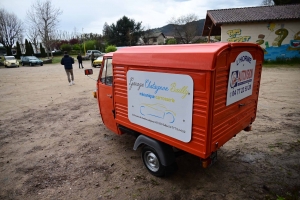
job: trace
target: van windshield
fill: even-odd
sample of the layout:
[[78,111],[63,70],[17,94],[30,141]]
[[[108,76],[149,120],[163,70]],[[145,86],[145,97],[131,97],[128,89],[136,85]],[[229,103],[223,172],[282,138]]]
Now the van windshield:
[[28,56],[29,59],[33,60],[37,60],[37,57],[33,56]]
[[5,59],[8,60],[15,60],[15,57],[13,56],[6,56]]
[[107,85],[112,85],[113,78],[112,67],[112,58],[105,58],[104,61],[103,69],[102,71],[101,78],[101,82]]

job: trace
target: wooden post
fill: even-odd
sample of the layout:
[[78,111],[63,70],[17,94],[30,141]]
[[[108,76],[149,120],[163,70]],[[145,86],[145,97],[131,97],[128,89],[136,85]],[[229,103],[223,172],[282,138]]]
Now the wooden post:
[[210,43],[210,37],[213,26],[213,22],[211,26],[212,27],[207,27],[210,29],[208,37],[208,43]]

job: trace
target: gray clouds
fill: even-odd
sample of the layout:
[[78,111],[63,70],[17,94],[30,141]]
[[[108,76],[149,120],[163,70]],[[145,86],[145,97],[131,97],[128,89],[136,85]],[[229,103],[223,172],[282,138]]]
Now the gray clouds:
[[[244,7],[260,6],[262,0],[254,0],[250,2],[245,0],[232,0],[234,1],[216,0],[167,0],[163,1],[159,0],[143,0],[139,1],[135,0],[125,0],[121,1],[117,0],[89,0],[85,1],[79,0],[68,1],[54,0],[50,0],[55,7],[62,9],[63,13],[60,18],[60,24],[59,29],[63,31],[74,32],[75,29],[80,32],[91,33],[89,32],[102,34],[102,29],[105,22],[109,24],[114,23],[125,15],[126,16],[138,22],[142,22],[143,27],[157,28],[166,25],[171,18],[189,14],[196,14],[201,19],[205,19],[207,10],[222,9]],[[23,22],[26,17],[26,12],[35,0],[1,0],[0,6],[10,12],[12,12],[18,16]]]

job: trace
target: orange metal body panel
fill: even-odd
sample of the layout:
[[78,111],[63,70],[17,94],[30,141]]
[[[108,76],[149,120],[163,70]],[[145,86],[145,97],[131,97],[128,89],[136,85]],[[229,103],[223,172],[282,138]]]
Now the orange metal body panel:
[[[212,152],[217,150],[219,148],[235,135],[245,128],[255,120],[258,98],[261,74],[262,66],[263,52],[254,47],[253,48],[247,47],[243,47],[239,44],[235,45],[233,43],[231,51],[226,51],[222,52],[218,57],[222,59],[217,59],[215,75],[214,82],[214,90],[212,100],[212,110],[211,117],[212,115],[211,150]],[[229,74],[230,63],[234,61],[237,56],[241,51],[246,51],[250,52],[253,58],[256,62],[252,95],[238,101],[226,107],[227,86]]]
[[[256,116],[257,103],[263,57],[263,51],[258,45],[249,43],[216,43],[212,44],[174,45],[132,47],[120,49],[113,54],[113,86],[112,90],[113,96],[112,101],[115,113],[115,118],[110,119],[115,125],[119,124],[143,134],[195,155],[204,159],[208,157],[236,134],[253,122]],[[194,85],[193,111],[192,118],[192,137],[191,141],[186,143],[170,137],[136,124],[131,123],[128,118],[127,76],[126,75],[128,70],[132,70],[189,75],[193,79]],[[226,98],[230,64],[235,61],[236,56],[243,51],[248,51],[256,61],[255,80],[252,95],[230,105],[226,107]],[[99,106],[101,110],[111,109],[100,103]],[[239,104],[246,104],[240,108]],[[122,134],[119,129],[117,134]],[[101,111],[101,116],[105,113]]]
[[[102,66],[99,75],[99,77],[96,84],[97,88],[97,95],[98,103],[100,114],[102,118],[103,123],[105,124],[107,128],[116,133],[118,133],[118,131],[117,126],[115,121],[113,112],[112,111],[114,110],[113,93],[113,87],[105,84],[101,83],[100,79],[103,68],[104,62],[102,62]],[[113,54],[114,53],[108,53],[110,54],[105,54],[104,58],[112,58]]]

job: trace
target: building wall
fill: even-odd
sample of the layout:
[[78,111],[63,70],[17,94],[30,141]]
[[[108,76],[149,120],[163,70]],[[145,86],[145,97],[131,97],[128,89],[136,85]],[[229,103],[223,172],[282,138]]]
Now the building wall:
[[157,39],[157,44],[162,45],[160,44],[165,44],[165,37],[164,39],[163,35],[159,35],[159,37]]
[[165,39],[161,33],[159,36],[155,38],[153,37],[154,38],[149,38],[149,42],[148,40],[149,45],[160,45],[165,43]]
[[226,25],[221,26],[221,42],[251,42],[256,43],[261,45],[265,52],[264,60],[276,60],[276,58],[285,58],[287,59],[295,57],[300,57],[300,21],[295,22],[281,21],[282,22],[259,23],[236,24]]

